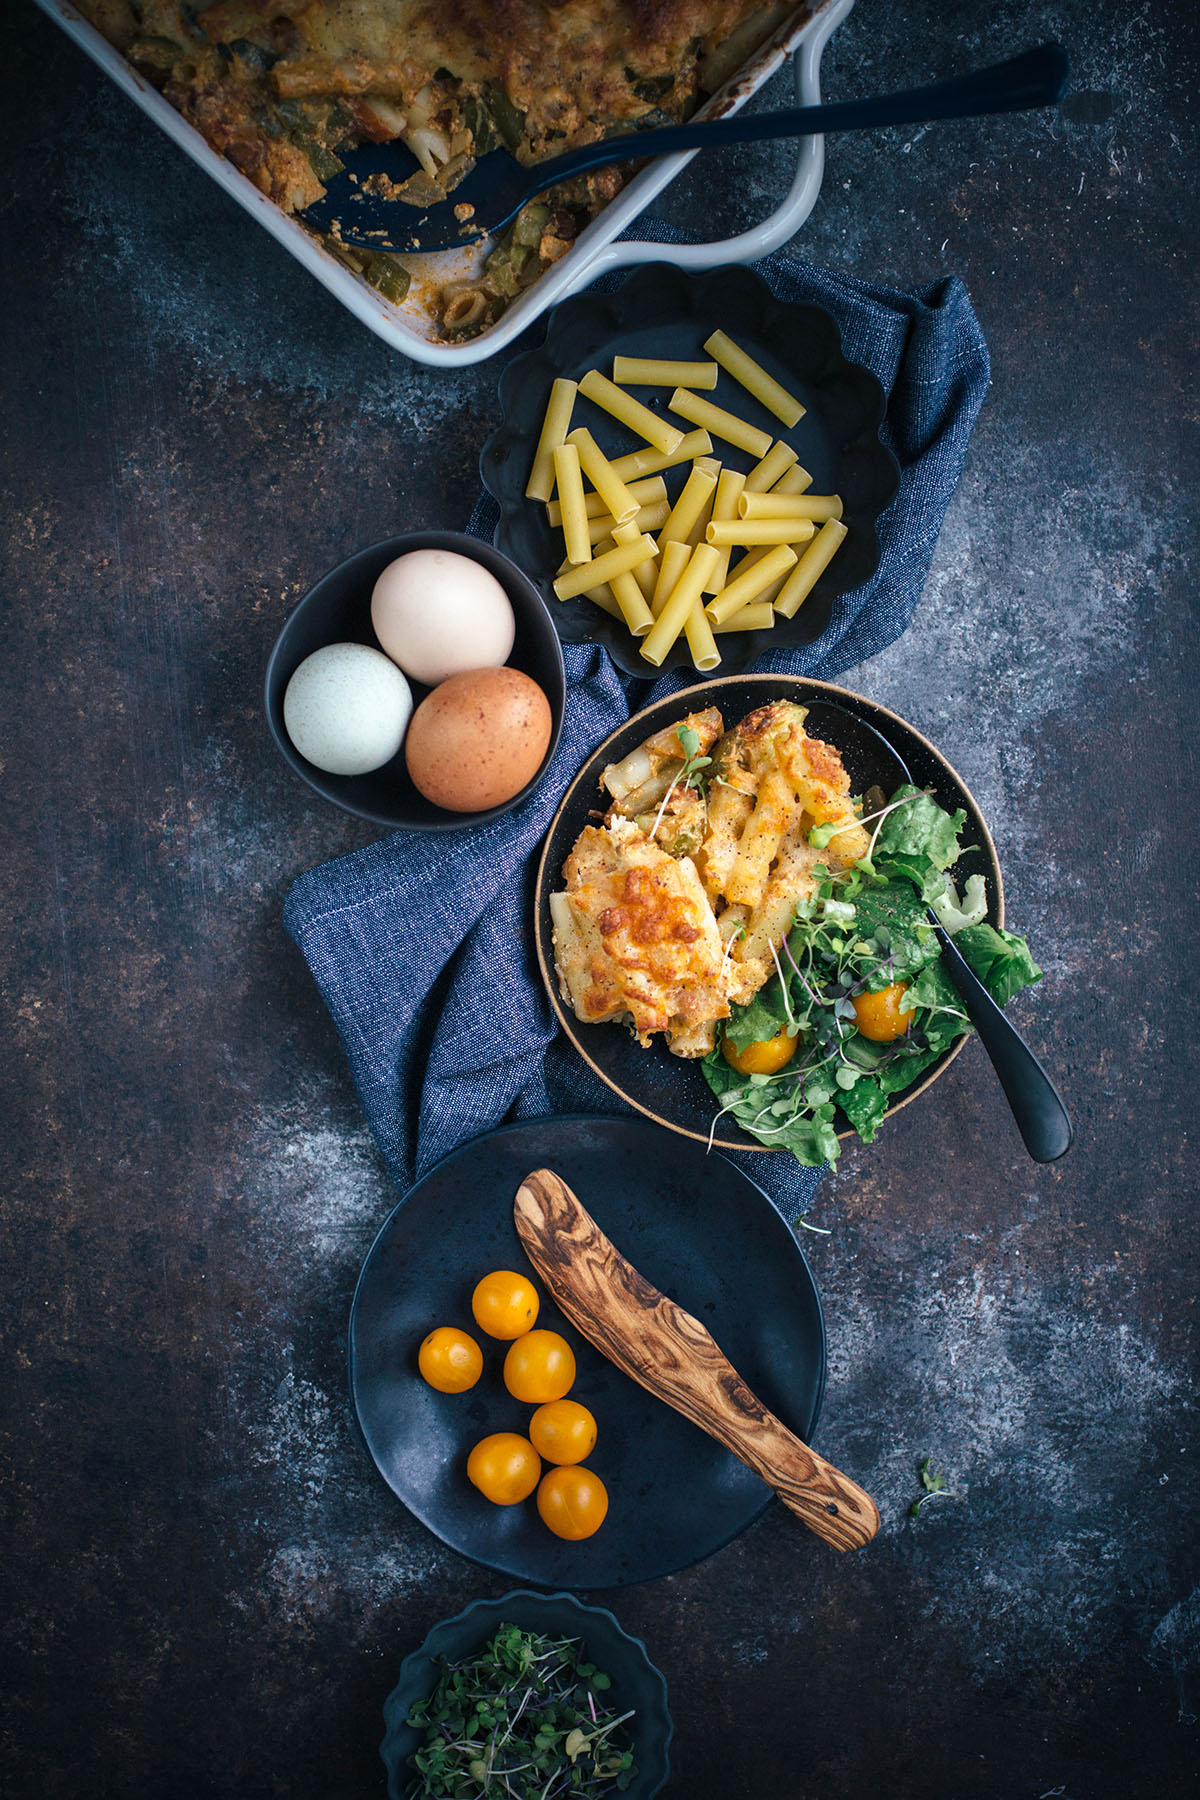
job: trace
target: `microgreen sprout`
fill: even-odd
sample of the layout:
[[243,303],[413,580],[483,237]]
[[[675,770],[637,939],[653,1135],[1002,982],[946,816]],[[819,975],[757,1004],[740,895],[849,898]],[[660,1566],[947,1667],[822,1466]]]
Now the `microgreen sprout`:
[[676,729],[676,734],[684,753],[684,763],[669,785],[658,810],[648,836],[653,840],[676,788],[681,782],[686,786],[691,786],[699,793],[703,793],[705,779],[700,772],[711,765],[711,757],[700,755],[700,738],[694,728],[682,723]]
[[702,790],[703,780],[699,774],[701,770],[711,765],[712,757],[700,755],[700,739],[698,733],[686,724],[680,724],[675,731],[685,755],[684,766],[677,778],[694,787],[698,790]]
[[718,981],[719,987],[723,988],[727,967],[735,944],[740,940],[745,938],[747,934],[745,925],[739,922],[733,928],[725,944]]
[[932,1458],[925,1458],[920,1463],[918,1469],[918,1478],[924,1491],[909,1507],[909,1516],[916,1520],[922,1515],[922,1510],[929,1505],[932,1500],[939,1497],[950,1498],[958,1497],[949,1486],[944,1468],[934,1468]]
[[857,825],[864,825],[878,820],[867,855],[869,860],[881,822],[890,813],[918,798],[931,796],[931,789],[904,796],[871,813],[859,818],[848,817],[815,825],[808,832],[808,842],[813,848],[822,849],[827,848],[833,838]]
[[775,967],[785,1011],[788,1029],[788,1035],[793,1037],[798,1034],[799,1027],[792,1009],[788,991],[788,984],[784,976],[782,967],[778,953],[773,943],[769,945]]

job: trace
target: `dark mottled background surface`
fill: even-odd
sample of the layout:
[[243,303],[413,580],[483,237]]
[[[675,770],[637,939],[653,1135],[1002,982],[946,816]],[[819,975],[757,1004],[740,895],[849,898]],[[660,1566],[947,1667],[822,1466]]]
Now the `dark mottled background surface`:
[[[345,1393],[342,1337],[356,1269],[395,1197],[362,1123],[334,1033],[279,917],[295,873],[366,840],[369,831],[309,798],[268,744],[257,693],[268,644],[295,597],[344,552],[394,531],[464,520],[500,365],[447,377],[402,361],[353,322],[22,0],[2,7],[4,474],[4,1211],[5,1796],[337,1799],[382,1793],[378,1710],[400,1660],[437,1618],[505,1585],[443,1550],[383,1489],[355,1444]],[[849,680],[923,726],[958,764],[992,818],[1014,920],[1032,936],[1048,977],[1014,1009],[1069,1091],[1081,1141],[1064,1166],[1040,1171],[1024,1157],[978,1046],[821,1189],[805,1241],[827,1303],[832,1379],[819,1444],[879,1496],[885,1526],[869,1553],[835,1559],[777,1508],[707,1565],[616,1599],[667,1674],[678,1729],[670,1794],[679,1800],[1180,1795],[1195,1772],[1200,1643],[1191,1380],[1195,1271],[1192,1037],[1197,680],[1188,561],[1195,548],[1196,17],[1189,0],[1016,0],[1007,7],[863,0],[825,60],[832,96],[929,79],[1059,33],[1073,48],[1079,97],[1062,113],[831,142],[824,193],[797,246],[812,261],[906,286],[960,272],[989,333],[995,381],[915,626]],[[765,212],[789,167],[785,148],[737,150],[681,179],[666,209],[685,228],[738,227],[743,191]],[[920,1455],[945,1463],[956,1493],[915,1526],[905,1517]]]

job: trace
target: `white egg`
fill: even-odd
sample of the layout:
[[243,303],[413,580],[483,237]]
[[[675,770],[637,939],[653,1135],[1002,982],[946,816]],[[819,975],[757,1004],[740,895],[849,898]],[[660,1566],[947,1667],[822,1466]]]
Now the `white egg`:
[[397,558],[382,571],[372,592],[371,617],[375,633],[389,657],[416,680],[433,687],[453,674],[506,664],[514,643],[515,623],[511,604],[500,582],[485,567],[466,556],[440,549],[421,549]]
[[413,708],[412,694],[405,676],[380,650],[356,643],[337,643],[320,649],[306,657],[290,678],[283,700],[284,727],[297,751],[320,770],[339,775],[362,775],[386,764],[400,749]]

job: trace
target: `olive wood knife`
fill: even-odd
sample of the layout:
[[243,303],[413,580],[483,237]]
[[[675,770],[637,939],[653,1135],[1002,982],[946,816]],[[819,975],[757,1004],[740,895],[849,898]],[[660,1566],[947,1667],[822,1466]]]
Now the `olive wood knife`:
[[881,1520],[871,1497],[792,1434],[752,1393],[702,1324],[644,1279],[604,1235],[570,1188],[549,1169],[527,1175],[514,1200],[515,1224],[523,1246],[565,1316],[618,1368],[725,1446],[773,1488],[810,1529],[839,1551],[863,1546],[875,1535]]

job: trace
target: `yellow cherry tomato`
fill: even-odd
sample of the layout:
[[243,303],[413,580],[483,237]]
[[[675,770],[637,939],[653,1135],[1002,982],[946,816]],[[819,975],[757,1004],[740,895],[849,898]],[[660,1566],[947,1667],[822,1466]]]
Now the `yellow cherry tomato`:
[[503,1373],[506,1387],[515,1398],[525,1403],[537,1405],[561,1399],[573,1384],[576,1372],[575,1358],[569,1345],[559,1334],[549,1330],[537,1329],[526,1333],[512,1344],[505,1358]]
[[451,1394],[467,1391],[479,1380],[483,1366],[482,1353],[472,1337],[460,1328],[442,1326],[430,1332],[420,1346],[418,1364],[420,1373],[427,1383],[439,1392]]
[[584,1405],[568,1399],[561,1399],[540,1406],[530,1420],[529,1435],[534,1447],[545,1461],[558,1465],[580,1464],[590,1454],[596,1443],[597,1429],[594,1417]]
[[537,1491],[537,1507],[543,1521],[553,1533],[561,1538],[574,1541],[590,1537],[599,1529],[606,1516],[609,1504],[607,1492],[601,1480],[588,1469],[577,1465],[552,1468],[543,1478]]
[[888,1043],[906,1034],[912,1019],[912,1012],[901,1010],[900,1003],[908,985],[900,981],[874,993],[863,993],[853,998],[857,1029],[861,1035],[874,1042]]
[[516,1433],[500,1432],[489,1436],[478,1442],[470,1452],[467,1465],[468,1478],[489,1501],[501,1506],[517,1504],[527,1498],[537,1486],[541,1473],[541,1462],[531,1443]]
[[774,1074],[785,1066],[794,1054],[798,1041],[798,1036],[781,1029],[771,1039],[751,1043],[741,1048],[736,1047],[726,1035],[722,1040],[722,1052],[725,1059],[737,1072],[744,1074]]
[[535,1324],[539,1308],[539,1298],[533,1283],[525,1276],[511,1271],[499,1270],[484,1276],[475,1287],[472,1298],[472,1311],[477,1324],[487,1335],[500,1340],[513,1340],[524,1334]]

